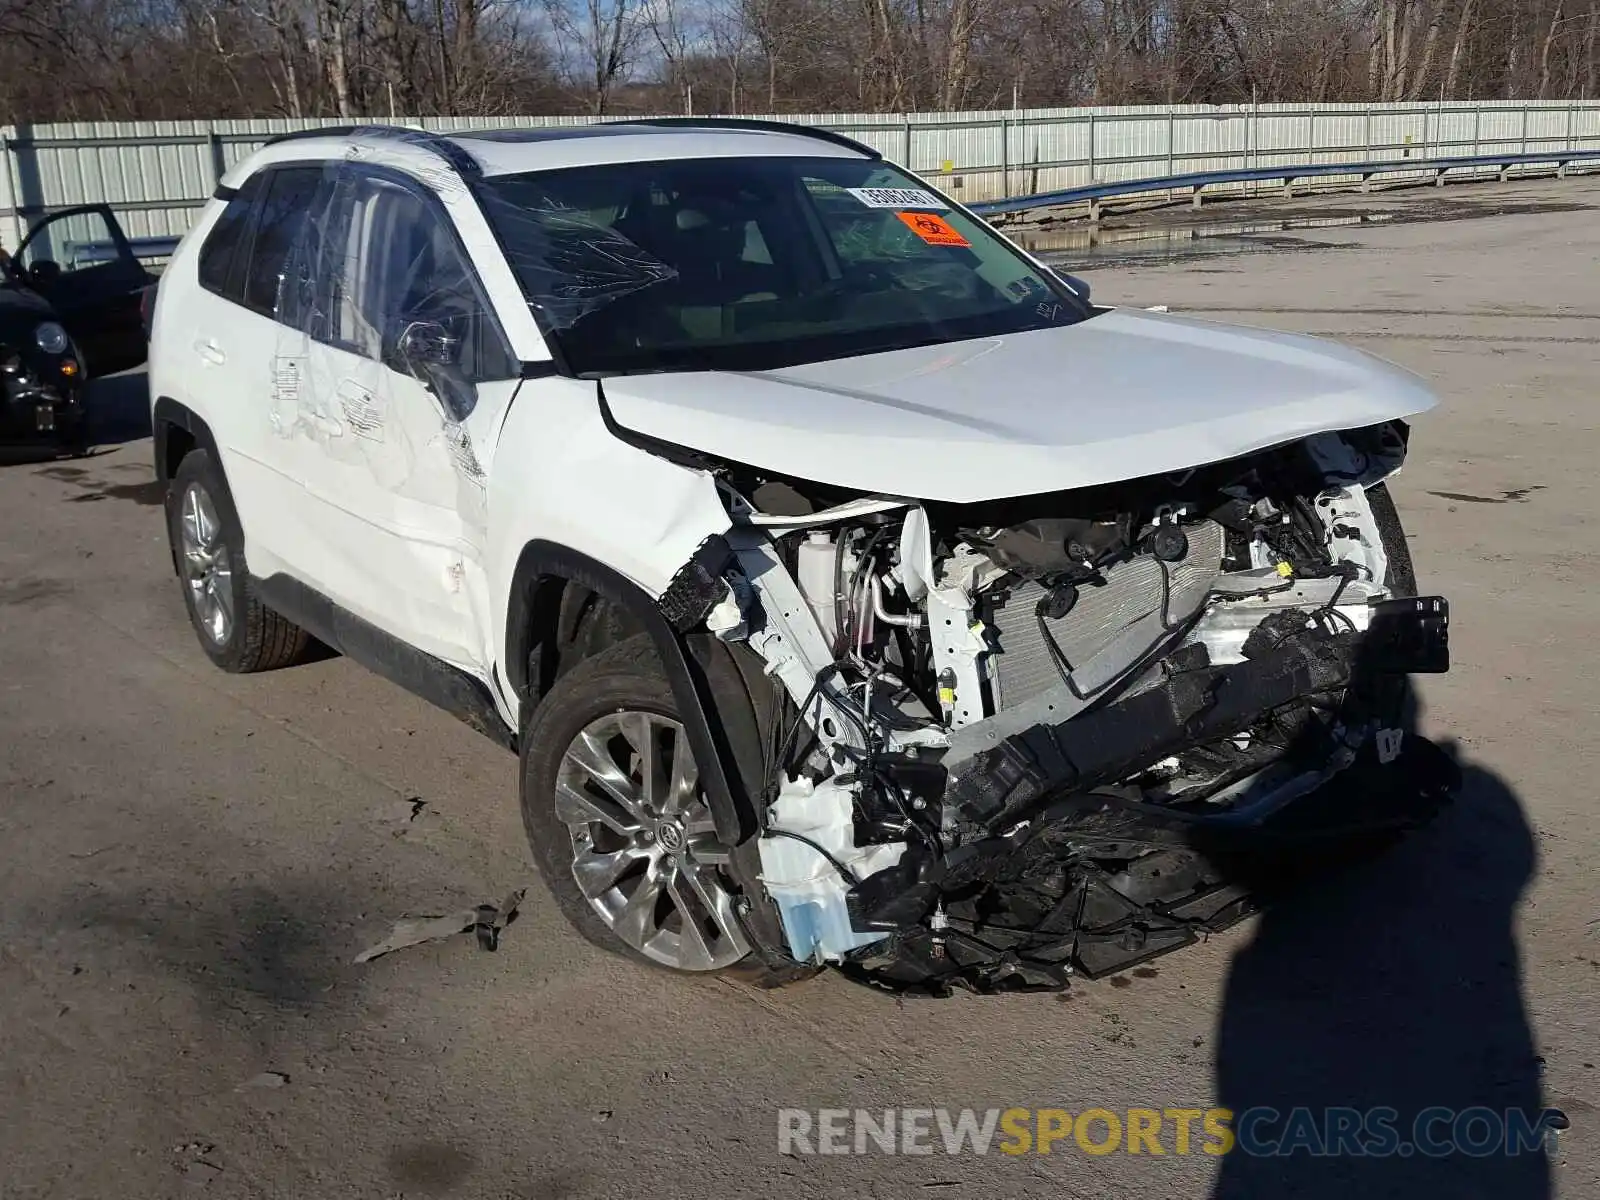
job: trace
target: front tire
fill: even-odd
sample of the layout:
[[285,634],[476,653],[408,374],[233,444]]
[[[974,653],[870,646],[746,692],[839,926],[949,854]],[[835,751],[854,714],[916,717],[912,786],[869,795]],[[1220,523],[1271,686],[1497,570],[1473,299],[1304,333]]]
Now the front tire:
[[1366,497],[1374,519],[1388,564],[1388,572],[1384,583],[1392,597],[1401,598],[1417,595],[1417,585],[1414,566],[1409,547],[1393,498],[1385,483],[1379,483],[1366,488]]
[[565,917],[583,937],[600,948],[655,967],[690,974],[722,973],[761,987],[778,986],[816,973],[753,944],[768,902],[747,864],[750,857],[719,842],[683,722],[649,634],[640,634],[607,648],[563,674],[531,715],[522,740],[522,812],[527,836],[541,875]]
[[169,541],[192,625],[203,650],[217,666],[231,673],[253,673],[291,665],[302,657],[310,641],[308,633],[263,603],[256,595],[245,558],[242,529],[224,480],[207,451],[193,450],[183,458],[169,486],[166,502]]
[[87,457],[92,449],[87,418],[80,415],[61,440],[61,451],[67,458],[78,459]]

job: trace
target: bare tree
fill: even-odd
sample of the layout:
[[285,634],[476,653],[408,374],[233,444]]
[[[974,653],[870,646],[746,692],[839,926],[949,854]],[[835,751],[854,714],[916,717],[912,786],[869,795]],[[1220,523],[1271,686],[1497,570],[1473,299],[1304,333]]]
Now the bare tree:
[[911,111],[1020,104],[1167,103],[1595,97],[1600,89],[1600,0],[536,0],[0,0],[0,120],[175,118],[277,115],[292,117],[643,111]]
[[683,4],[678,0],[655,0],[645,19],[660,57],[659,82],[675,96],[677,110],[687,113],[692,111],[692,82],[685,70],[693,54],[693,34]]
[[544,7],[560,48],[571,58],[567,71],[592,114],[601,115],[610,111],[616,90],[630,79],[649,29],[642,0],[544,0]]

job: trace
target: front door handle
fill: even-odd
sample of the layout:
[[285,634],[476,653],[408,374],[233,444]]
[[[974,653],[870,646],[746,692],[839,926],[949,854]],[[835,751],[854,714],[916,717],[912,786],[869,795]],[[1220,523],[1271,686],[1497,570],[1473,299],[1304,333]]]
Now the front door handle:
[[226,354],[214,340],[207,339],[195,342],[195,349],[204,360],[214,365],[224,365],[226,361]]

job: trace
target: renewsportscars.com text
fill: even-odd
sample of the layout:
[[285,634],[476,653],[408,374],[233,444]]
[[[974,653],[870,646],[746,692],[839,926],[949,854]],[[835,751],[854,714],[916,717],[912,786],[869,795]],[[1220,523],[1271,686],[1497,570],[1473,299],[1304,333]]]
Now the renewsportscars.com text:
[[1220,1107],[1181,1107],[1110,1109],[1097,1107],[1074,1111],[1061,1108],[956,1109],[938,1108],[777,1110],[777,1142],[780,1155],[951,1155],[999,1153],[1009,1155],[1067,1153],[1169,1156],[1244,1154],[1265,1157],[1301,1155],[1324,1157],[1489,1156],[1547,1152],[1567,1119],[1556,1109],[1535,1114],[1519,1109],[1431,1107],[1404,1119],[1396,1108],[1249,1108],[1238,1112]]

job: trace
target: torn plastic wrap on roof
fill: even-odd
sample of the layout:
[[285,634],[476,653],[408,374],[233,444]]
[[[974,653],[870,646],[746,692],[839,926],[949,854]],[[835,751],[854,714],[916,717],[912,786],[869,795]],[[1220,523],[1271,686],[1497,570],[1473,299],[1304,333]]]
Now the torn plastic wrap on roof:
[[390,129],[383,138],[353,143],[346,151],[345,158],[349,163],[398,169],[421,180],[442,197],[449,199],[467,196],[468,188],[455,166],[439,161],[419,163],[411,156],[396,153],[397,148],[422,148],[432,157],[440,152],[441,140],[437,135],[424,131],[407,131],[403,134]]

